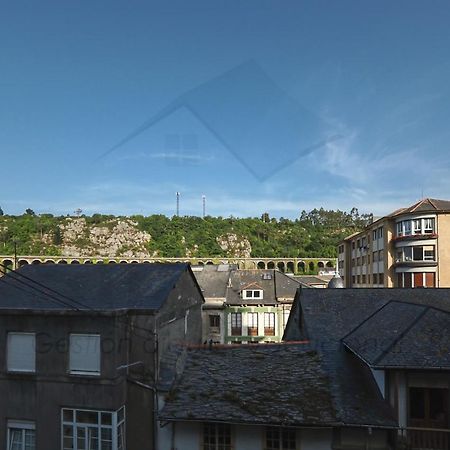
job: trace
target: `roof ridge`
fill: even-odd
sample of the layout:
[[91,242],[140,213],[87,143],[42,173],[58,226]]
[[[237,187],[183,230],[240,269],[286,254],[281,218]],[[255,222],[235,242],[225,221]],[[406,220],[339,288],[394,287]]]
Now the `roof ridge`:
[[[420,305],[416,305],[419,306],[423,306],[424,310],[411,322],[409,326],[407,326],[405,330],[397,336],[387,348],[383,350],[379,357],[376,358],[373,363],[373,366],[376,366],[387,353],[393,348],[395,344],[407,334],[410,330],[426,313],[429,309],[429,307],[428,306]],[[407,304],[407,302],[400,302],[398,303],[403,303]]]
[[439,210],[439,209],[435,204],[433,200],[435,199],[427,198],[429,199],[427,199],[432,206],[437,210]]
[[392,300],[392,302],[405,304],[410,305],[420,306],[443,313],[450,315],[450,310],[446,310],[432,305],[427,305],[411,302],[404,301],[400,300]]
[[[415,212],[417,208],[423,204],[427,199],[423,199],[419,201],[414,204],[410,207],[410,212]],[[408,209],[407,207],[406,209]]]
[[340,339],[341,342],[345,339],[351,334],[358,329],[365,323],[379,312],[389,304],[395,301],[390,300],[383,305],[374,312],[367,317],[358,325],[344,336]]

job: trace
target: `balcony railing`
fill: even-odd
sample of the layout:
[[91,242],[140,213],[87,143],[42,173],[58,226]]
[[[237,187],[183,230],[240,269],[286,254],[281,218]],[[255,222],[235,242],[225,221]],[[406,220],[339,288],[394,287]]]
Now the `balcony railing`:
[[397,449],[416,450],[450,450],[450,429],[426,428],[421,428],[409,427],[407,428],[400,428],[398,436]]

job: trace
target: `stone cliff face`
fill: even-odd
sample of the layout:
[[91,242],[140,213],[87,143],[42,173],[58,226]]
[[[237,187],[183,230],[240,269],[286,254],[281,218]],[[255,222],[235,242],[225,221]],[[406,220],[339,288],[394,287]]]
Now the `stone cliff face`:
[[225,252],[227,257],[237,257],[246,258],[251,257],[251,244],[247,238],[239,237],[233,233],[228,233],[223,235],[216,238],[216,240],[221,249]]
[[113,257],[118,256],[143,258],[152,256],[147,249],[147,245],[151,240],[151,235],[143,231],[137,230],[137,224],[131,220],[127,219],[114,219],[101,225],[94,225],[88,226],[84,218],[67,218],[64,224],[60,225],[62,242],[61,247],[62,256],[94,256]]

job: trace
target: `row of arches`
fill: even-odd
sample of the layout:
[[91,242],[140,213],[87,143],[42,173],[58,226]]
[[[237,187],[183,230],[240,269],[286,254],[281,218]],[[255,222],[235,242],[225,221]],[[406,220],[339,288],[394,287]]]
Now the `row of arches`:
[[4,269],[9,270],[26,265],[43,264],[113,264],[162,263],[166,262],[179,263],[191,262],[192,264],[204,266],[220,263],[224,264],[228,263],[237,264],[239,268],[266,269],[277,269],[282,272],[293,273],[303,273],[319,271],[326,268],[334,268],[332,260],[299,260],[273,260],[267,259],[263,260],[253,259],[245,259],[233,261],[224,260],[216,261],[211,259],[199,260],[169,258],[140,260],[138,259],[106,259],[74,258],[32,258],[19,258],[15,264],[14,258],[6,258],[1,261]]
[[313,261],[300,261],[296,263],[292,261],[285,262],[281,261],[276,262],[272,261],[264,262],[266,261],[259,261],[256,266],[256,268],[261,269],[277,269],[282,272],[295,273],[304,273],[308,271],[312,272],[318,270],[334,267],[332,261],[319,261],[316,263]]

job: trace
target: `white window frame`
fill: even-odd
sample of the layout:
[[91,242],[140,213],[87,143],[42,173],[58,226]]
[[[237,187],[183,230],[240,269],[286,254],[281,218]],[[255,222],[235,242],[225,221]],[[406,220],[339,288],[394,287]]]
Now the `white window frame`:
[[21,446],[21,450],[25,450],[26,434],[28,432],[33,431],[34,441],[34,447],[30,450],[36,450],[35,431],[35,423],[28,421],[23,421],[9,420],[7,423],[7,450],[10,450],[12,445],[11,439],[12,435],[12,430],[21,430],[22,438]]
[[[73,375],[81,375],[96,376],[100,376],[101,372],[101,338],[100,334],[96,333],[71,333],[69,337],[69,373]],[[80,368],[73,367],[72,346],[72,337],[81,337],[98,338],[98,357],[99,359],[98,364],[98,368],[91,370]]]
[[[28,332],[9,332],[7,335],[7,371],[13,373],[36,373],[36,334]],[[32,347],[33,345],[32,360],[30,365],[32,368],[27,369],[12,367],[13,362],[10,360],[12,354],[11,350],[11,341],[14,336],[29,336],[33,338]]]
[[403,227],[403,222],[401,221],[396,223],[396,232],[398,237],[404,236],[402,235],[404,234]]
[[[242,291],[243,296],[241,297],[244,299],[256,299],[260,300],[263,299],[263,290],[261,289],[246,289]],[[260,294],[257,296],[255,296],[256,291],[257,292]]]
[[[435,218],[424,218],[423,221],[423,234],[433,234],[435,231]],[[431,225],[431,226],[429,225],[430,223]]]
[[[116,411],[104,410],[78,409],[70,408],[61,408],[61,449],[66,450],[70,448],[70,450],[78,450],[77,432],[81,429],[87,430],[90,429],[97,429],[97,450],[101,450],[102,444],[102,430],[111,430],[111,450],[126,450],[126,411],[125,406],[123,406]],[[77,422],[77,416],[80,413],[93,413],[97,414],[97,421],[93,423]],[[64,437],[71,439],[65,435],[65,427],[71,427],[72,436],[71,437],[72,442],[70,447],[64,447]],[[111,414],[111,424],[102,423],[102,414]],[[64,412],[72,412],[72,421],[64,419]],[[85,444],[88,439],[88,432],[85,435]],[[123,436],[122,443],[119,442],[119,436]],[[121,413],[122,418],[119,417]]]

